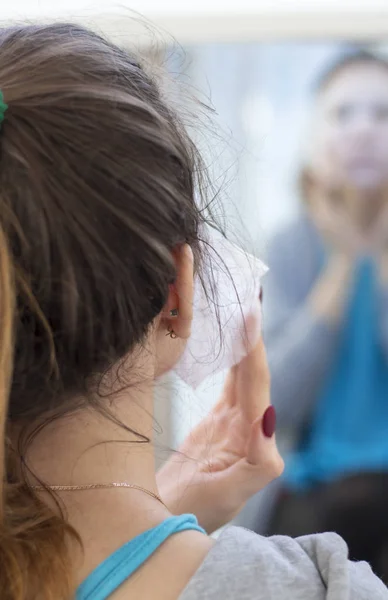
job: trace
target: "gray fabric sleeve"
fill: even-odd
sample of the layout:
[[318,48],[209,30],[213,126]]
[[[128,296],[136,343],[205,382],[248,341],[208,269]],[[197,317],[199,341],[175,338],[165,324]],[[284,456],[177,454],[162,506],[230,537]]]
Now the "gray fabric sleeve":
[[267,260],[270,270],[263,281],[264,302],[263,306],[264,326],[264,337],[266,344],[272,384],[272,401],[277,410],[280,427],[285,426],[299,427],[307,418],[315,402],[318,389],[334,351],[338,333],[322,320],[313,315],[306,302],[306,298],[317,277],[317,272],[312,272],[307,248],[297,252],[296,231],[294,235],[276,236],[270,245]]
[[180,600],[388,600],[388,590],[374,574],[366,563],[352,563],[348,561],[348,553],[346,544],[339,536],[330,533],[305,537],[296,540],[285,537],[266,538],[239,528],[234,527],[225,531],[215,545],[180,597]]
[[365,562],[352,562],[348,560],[348,547],[341,537],[333,533],[326,533],[319,535],[306,536],[297,540],[301,547],[315,564],[327,588],[326,600],[336,600],[342,598],[352,600],[378,600],[388,598],[388,591],[386,587],[373,573],[369,565]]

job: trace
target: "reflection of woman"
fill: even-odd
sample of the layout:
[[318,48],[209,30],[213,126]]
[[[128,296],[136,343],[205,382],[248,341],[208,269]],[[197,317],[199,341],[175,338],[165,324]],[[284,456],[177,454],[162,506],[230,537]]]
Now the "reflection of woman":
[[388,63],[365,52],[345,57],[324,75],[318,85],[310,159],[302,177],[304,207],[300,219],[276,237],[271,246],[269,260],[271,270],[265,291],[265,301],[268,308],[267,339],[273,385],[272,392],[281,423],[293,426],[299,438],[298,451],[289,462],[285,477],[287,490],[275,517],[274,527],[277,531],[293,535],[329,529],[339,531],[349,543],[353,559],[367,559],[381,571],[384,551],[388,542],[388,521],[386,507],[388,499],[388,158]]
[[1,30],[0,37],[0,516],[0,594],[2,600],[108,600],[177,600],[239,600],[350,598],[360,600],[365,593],[377,600],[388,599],[388,591],[366,564],[349,563],[345,543],[333,533],[295,541],[289,538],[269,540],[237,528],[227,529],[215,542],[207,534],[231,518],[249,496],[281,472],[283,464],[276,448],[267,364],[262,339],[230,373],[218,405],[187,439],[181,453],[171,458],[156,474],[152,442],[154,385],[156,377],[175,366],[191,333],[194,273],[203,267],[206,248],[198,233],[203,230],[204,214],[195,203],[195,173],[205,175],[198,153],[155,83],[135,57],[78,26],[54,24]]

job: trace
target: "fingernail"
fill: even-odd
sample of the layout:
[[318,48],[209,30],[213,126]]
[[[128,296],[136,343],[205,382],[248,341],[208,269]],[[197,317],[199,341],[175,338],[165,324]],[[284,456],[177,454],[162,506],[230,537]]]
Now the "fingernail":
[[269,406],[266,410],[263,416],[262,423],[262,429],[264,434],[267,438],[271,438],[274,435],[276,427],[276,412],[274,406]]
[[263,290],[261,287],[259,295],[259,300],[261,304],[263,300]]

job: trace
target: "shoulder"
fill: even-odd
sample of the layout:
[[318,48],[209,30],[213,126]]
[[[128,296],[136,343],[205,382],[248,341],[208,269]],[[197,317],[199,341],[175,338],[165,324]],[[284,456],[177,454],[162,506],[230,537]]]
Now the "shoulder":
[[270,239],[267,246],[268,252],[268,256],[274,256],[291,251],[295,252],[300,256],[300,252],[306,249],[319,245],[319,237],[315,228],[308,216],[304,213],[300,213],[293,221],[284,226],[275,233]]
[[288,294],[293,290],[297,290],[297,297],[300,292],[303,296],[310,288],[320,270],[324,250],[322,241],[315,227],[307,215],[302,213],[298,218],[276,233],[269,241],[267,245],[266,260],[269,267],[269,272],[264,282],[271,290],[274,285],[274,291],[284,291]]
[[374,575],[366,563],[352,564],[347,559],[347,548],[345,543],[339,536],[330,533],[302,538],[296,540],[281,536],[266,538],[240,528],[231,527],[223,533],[181,597],[181,600],[193,600],[199,598],[206,600],[235,600],[284,600],[298,600],[305,597],[311,600],[325,600],[330,589],[330,600],[340,600],[347,598],[354,600],[388,600],[388,592],[384,585]]

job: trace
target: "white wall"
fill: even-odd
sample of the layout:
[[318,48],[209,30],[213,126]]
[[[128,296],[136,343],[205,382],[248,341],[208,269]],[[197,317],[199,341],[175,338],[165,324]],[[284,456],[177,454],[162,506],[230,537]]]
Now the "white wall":
[[133,10],[148,16],[177,15],[208,15],[212,13],[229,14],[259,14],[263,12],[289,11],[320,12],[329,10],[336,13],[341,13],[345,11],[354,11],[369,12],[377,10],[388,15],[388,3],[384,0],[320,0],[237,0],[187,0],[183,2],[179,0],[120,0],[120,2],[106,0],[106,2],[86,0],[16,0],[6,6],[0,6],[0,18],[6,19],[24,16],[33,17],[43,17],[73,12],[94,13],[107,10],[119,12],[126,8]]
[[70,18],[100,29],[122,43],[129,41],[147,43],[150,36],[140,18],[130,18],[137,12],[157,26],[159,35],[164,39],[172,36],[181,43],[207,41],[255,41],[264,39],[285,38],[347,37],[382,39],[388,37],[388,0],[308,0],[15,0],[8,4],[3,0],[0,6],[0,21],[34,19]]

